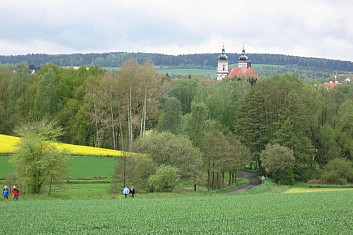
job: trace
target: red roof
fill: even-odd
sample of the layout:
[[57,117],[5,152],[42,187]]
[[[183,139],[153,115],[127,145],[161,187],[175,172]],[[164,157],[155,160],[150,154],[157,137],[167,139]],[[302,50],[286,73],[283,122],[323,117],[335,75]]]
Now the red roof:
[[329,87],[329,88],[333,88],[338,85],[340,84],[338,82],[334,82],[330,81],[331,82],[326,82],[323,84]]
[[254,70],[250,67],[246,68],[236,67],[232,69],[228,75],[229,78],[240,77],[253,77],[258,78],[258,76]]

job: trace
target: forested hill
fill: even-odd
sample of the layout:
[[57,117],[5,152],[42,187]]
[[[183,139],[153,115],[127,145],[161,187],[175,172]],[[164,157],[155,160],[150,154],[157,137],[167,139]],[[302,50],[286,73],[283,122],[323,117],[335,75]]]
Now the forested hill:
[[[104,67],[115,67],[120,66],[122,62],[128,59],[133,59],[141,64],[150,58],[156,66],[179,66],[199,68],[216,68],[219,54],[213,53],[200,54],[174,55],[169,55],[153,53],[138,53],[116,52],[111,52],[109,53],[63,54],[54,55],[44,54],[34,54],[7,56],[0,56],[0,64],[16,64],[25,61],[30,65],[36,66],[36,67],[50,62],[60,66],[85,66],[96,65]],[[305,57],[275,54],[261,54],[255,53],[248,55],[253,64],[291,65],[295,65],[303,68],[344,71],[353,72],[353,62],[329,59]],[[236,63],[240,55],[236,53],[227,53],[230,65]]]

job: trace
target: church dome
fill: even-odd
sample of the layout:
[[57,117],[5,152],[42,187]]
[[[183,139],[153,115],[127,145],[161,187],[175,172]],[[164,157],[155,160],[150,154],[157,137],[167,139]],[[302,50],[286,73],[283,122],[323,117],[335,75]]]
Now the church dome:
[[243,48],[242,53],[239,58],[240,61],[247,61],[248,60],[248,56],[247,58],[245,51],[245,48]]
[[228,60],[228,59],[227,55],[223,54],[222,53],[219,57],[219,60]]
[[249,58],[245,55],[241,55],[239,58],[240,61],[247,61],[248,59]]
[[220,60],[228,60],[227,54],[226,56],[225,53],[224,45],[222,49],[222,54],[217,58]]

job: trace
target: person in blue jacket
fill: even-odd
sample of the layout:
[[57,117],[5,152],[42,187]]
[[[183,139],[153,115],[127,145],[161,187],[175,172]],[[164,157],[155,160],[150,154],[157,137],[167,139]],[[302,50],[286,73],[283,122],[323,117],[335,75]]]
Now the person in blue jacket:
[[126,199],[129,194],[129,189],[126,185],[123,190],[124,197],[125,197]]
[[8,199],[9,195],[9,191],[7,187],[8,186],[4,186],[4,187],[2,195],[4,198],[4,199]]

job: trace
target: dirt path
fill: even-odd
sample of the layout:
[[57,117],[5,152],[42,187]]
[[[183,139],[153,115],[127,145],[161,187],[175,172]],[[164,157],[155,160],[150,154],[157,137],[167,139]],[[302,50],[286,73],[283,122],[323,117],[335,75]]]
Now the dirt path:
[[245,172],[240,172],[239,175],[240,178],[244,178],[250,181],[249,182],[247,185],[246,185],[236,189],[225,192],[223,193],[226,194],[230,194],[243,192],[252,188],[260,184],[261,184],[261,180],[255,175],[251,173]]

